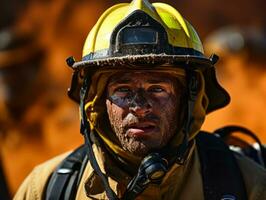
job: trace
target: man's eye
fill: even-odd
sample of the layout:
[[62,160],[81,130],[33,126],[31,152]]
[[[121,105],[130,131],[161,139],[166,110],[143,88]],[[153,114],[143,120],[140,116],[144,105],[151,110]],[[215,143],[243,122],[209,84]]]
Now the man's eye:
[[165,90],[161,87],[153,87],[149,89],[149,92],[158,93],[164,92]]

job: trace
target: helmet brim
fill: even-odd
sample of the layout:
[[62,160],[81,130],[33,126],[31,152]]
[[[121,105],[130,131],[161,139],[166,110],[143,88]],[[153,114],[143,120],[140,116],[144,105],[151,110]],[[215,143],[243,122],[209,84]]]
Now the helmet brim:
[[126,66],[127,68],[131,66],[135,68],[139,66],[141,66],[138,68],[142,68],[146,66],[150,65],[149,68],[153,67],[151,66],[156,66],[165,64],[173,66],[183,64],[188,65],[192,65],[193,68],[195,63],[196,64],[195,68],[199,68],[203,69],[208,68],[211,64],[212,66],[211,60],[202,56],[180,55],[176,55],[156,54],[148,54],[144,55],[130,55],[115,57],[104,58],[89,60],[80,61],[75,63],[72,67],[74,70],[77,69],[86,68],[86,69],[90,68],[92,70],[96,67],[98,71],[101,67],[116,67],[114,68]]
[[146,55],[130,55],[118,57],[113,57],[90,60],[79,61],[74,63],[72,67],[74,70],[71,86],[69,89],[68,94],[70,98],[79,103],[80,100],[79,93],[83,80],[82,76],[80,72],[84,70],[88,72],[88,75],[92,77],[95,72],[102,69],[111,69],[113,68],[117,70],[120,66],[121,69],[136,69],[140,70],[147,69],[151,69],[154,67],[165,65],[168,65],[172,67],[182,67],[185,69],[186,66],[188,66],[192,69],[197,69],[202,71],[205,81],[205,90],[207,97],[208,95],[209,103],[206,112],[209,113],[225,106],[230,103],[230,96],[222,86],[217,81],[215,73],[215,69],[211,60],[211,59],[202,56],[180,55],[153,54],[152,54]]

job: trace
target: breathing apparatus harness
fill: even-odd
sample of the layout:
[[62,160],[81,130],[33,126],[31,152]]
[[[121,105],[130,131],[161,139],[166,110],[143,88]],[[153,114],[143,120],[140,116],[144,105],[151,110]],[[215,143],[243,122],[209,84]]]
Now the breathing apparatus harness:
[[[196,76],[196,72],[192,70],[186,70],[187,84],[188,82],[187,93],[187,119],[184,124],[182,132],[183,132],[183,138],[182,142],[177,149],[171,150],[164,148],[159,152],[155,152],[151,153],[145,157],[142,161],[140,165],[137,173],[134,178],[130,181],[128,185],[125,193],[122,199],[131,200],[135,199],[138,195],[144,191],[150,183],[155,183],[159,184],[162,180],[164,176],[167,172],[170,166],[176,162],[180,165],[183,165],[192,144],[192,142],[188,143],[188,135],[193,119],[191,115],[194,108],[197,93],[198,85],[198,81]],[[81,128],[80,132],[84,135],[85,143],[88,149],[88,156],[91,164],[93,168],[97,174],[100,178],[104,186],[107,196],[109,200],[117,200],[119,199],[110,186],[108,182],[107,177],[101,170],[96,160],[92,147],[92,141],[90,137],[93,133],[94,130],[90,130],[90,125],[87,119],[87,115],[85,109],[86,98],[88,93],[88,88],[90,80],[86,74],[83,83],[80,90],[80,100],[81,122]]]

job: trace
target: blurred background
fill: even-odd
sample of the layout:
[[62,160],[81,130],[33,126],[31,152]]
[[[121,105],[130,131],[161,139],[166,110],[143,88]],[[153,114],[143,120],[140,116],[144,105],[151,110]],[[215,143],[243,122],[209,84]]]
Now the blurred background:
[[[24,179],[34,166],[58,154],[75,148],[83,141],[79,131],[78,105],[69,100],[66,93],[71,79],[71,70],[65,65],[65,59],[72,54],[78,60],[80,60],[83,43],[89,31],[96,22],[102,12],[115,3],[130,1],[99,0],[95,1],[89,0],[2,0],[0,10],[0,182],[0,193],[6,191],[12,196]],[[222,0],[196,0],[182,0],[172,1],[160,0],[174,6],[196,29],[204,44],[206,55],[216,54],[220,55],[220,61],[217,65],[217,72],[218,78],[221,83],[231,95],[231,104],[225,108],[208,115],[203,126],[204,130],[212,131],[222,126],[232,124],[245,126],[258,134],[263,143],[266,143],[266,124],[264,120],[266,101],[266,17],[265,11],[266,2],[262,0]]]

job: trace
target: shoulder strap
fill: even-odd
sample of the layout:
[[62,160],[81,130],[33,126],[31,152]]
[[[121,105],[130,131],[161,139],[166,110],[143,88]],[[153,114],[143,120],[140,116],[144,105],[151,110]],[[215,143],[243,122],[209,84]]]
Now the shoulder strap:
[[70,200],[75,199],[77,189],[82,175],[85,167],[88,161],[88,159],[86,151],[86,146],[82,145],[64,159],[56,169],[50,177],[47,183],[47,185],[45,193],[45,200]]
[[201,164],[201,168],[205,200],[247,200],[246,191],[242,175],[236,160],[233,154],[228,147],[222,140],[211,134],[200,132],[196,138],[197,145]]

